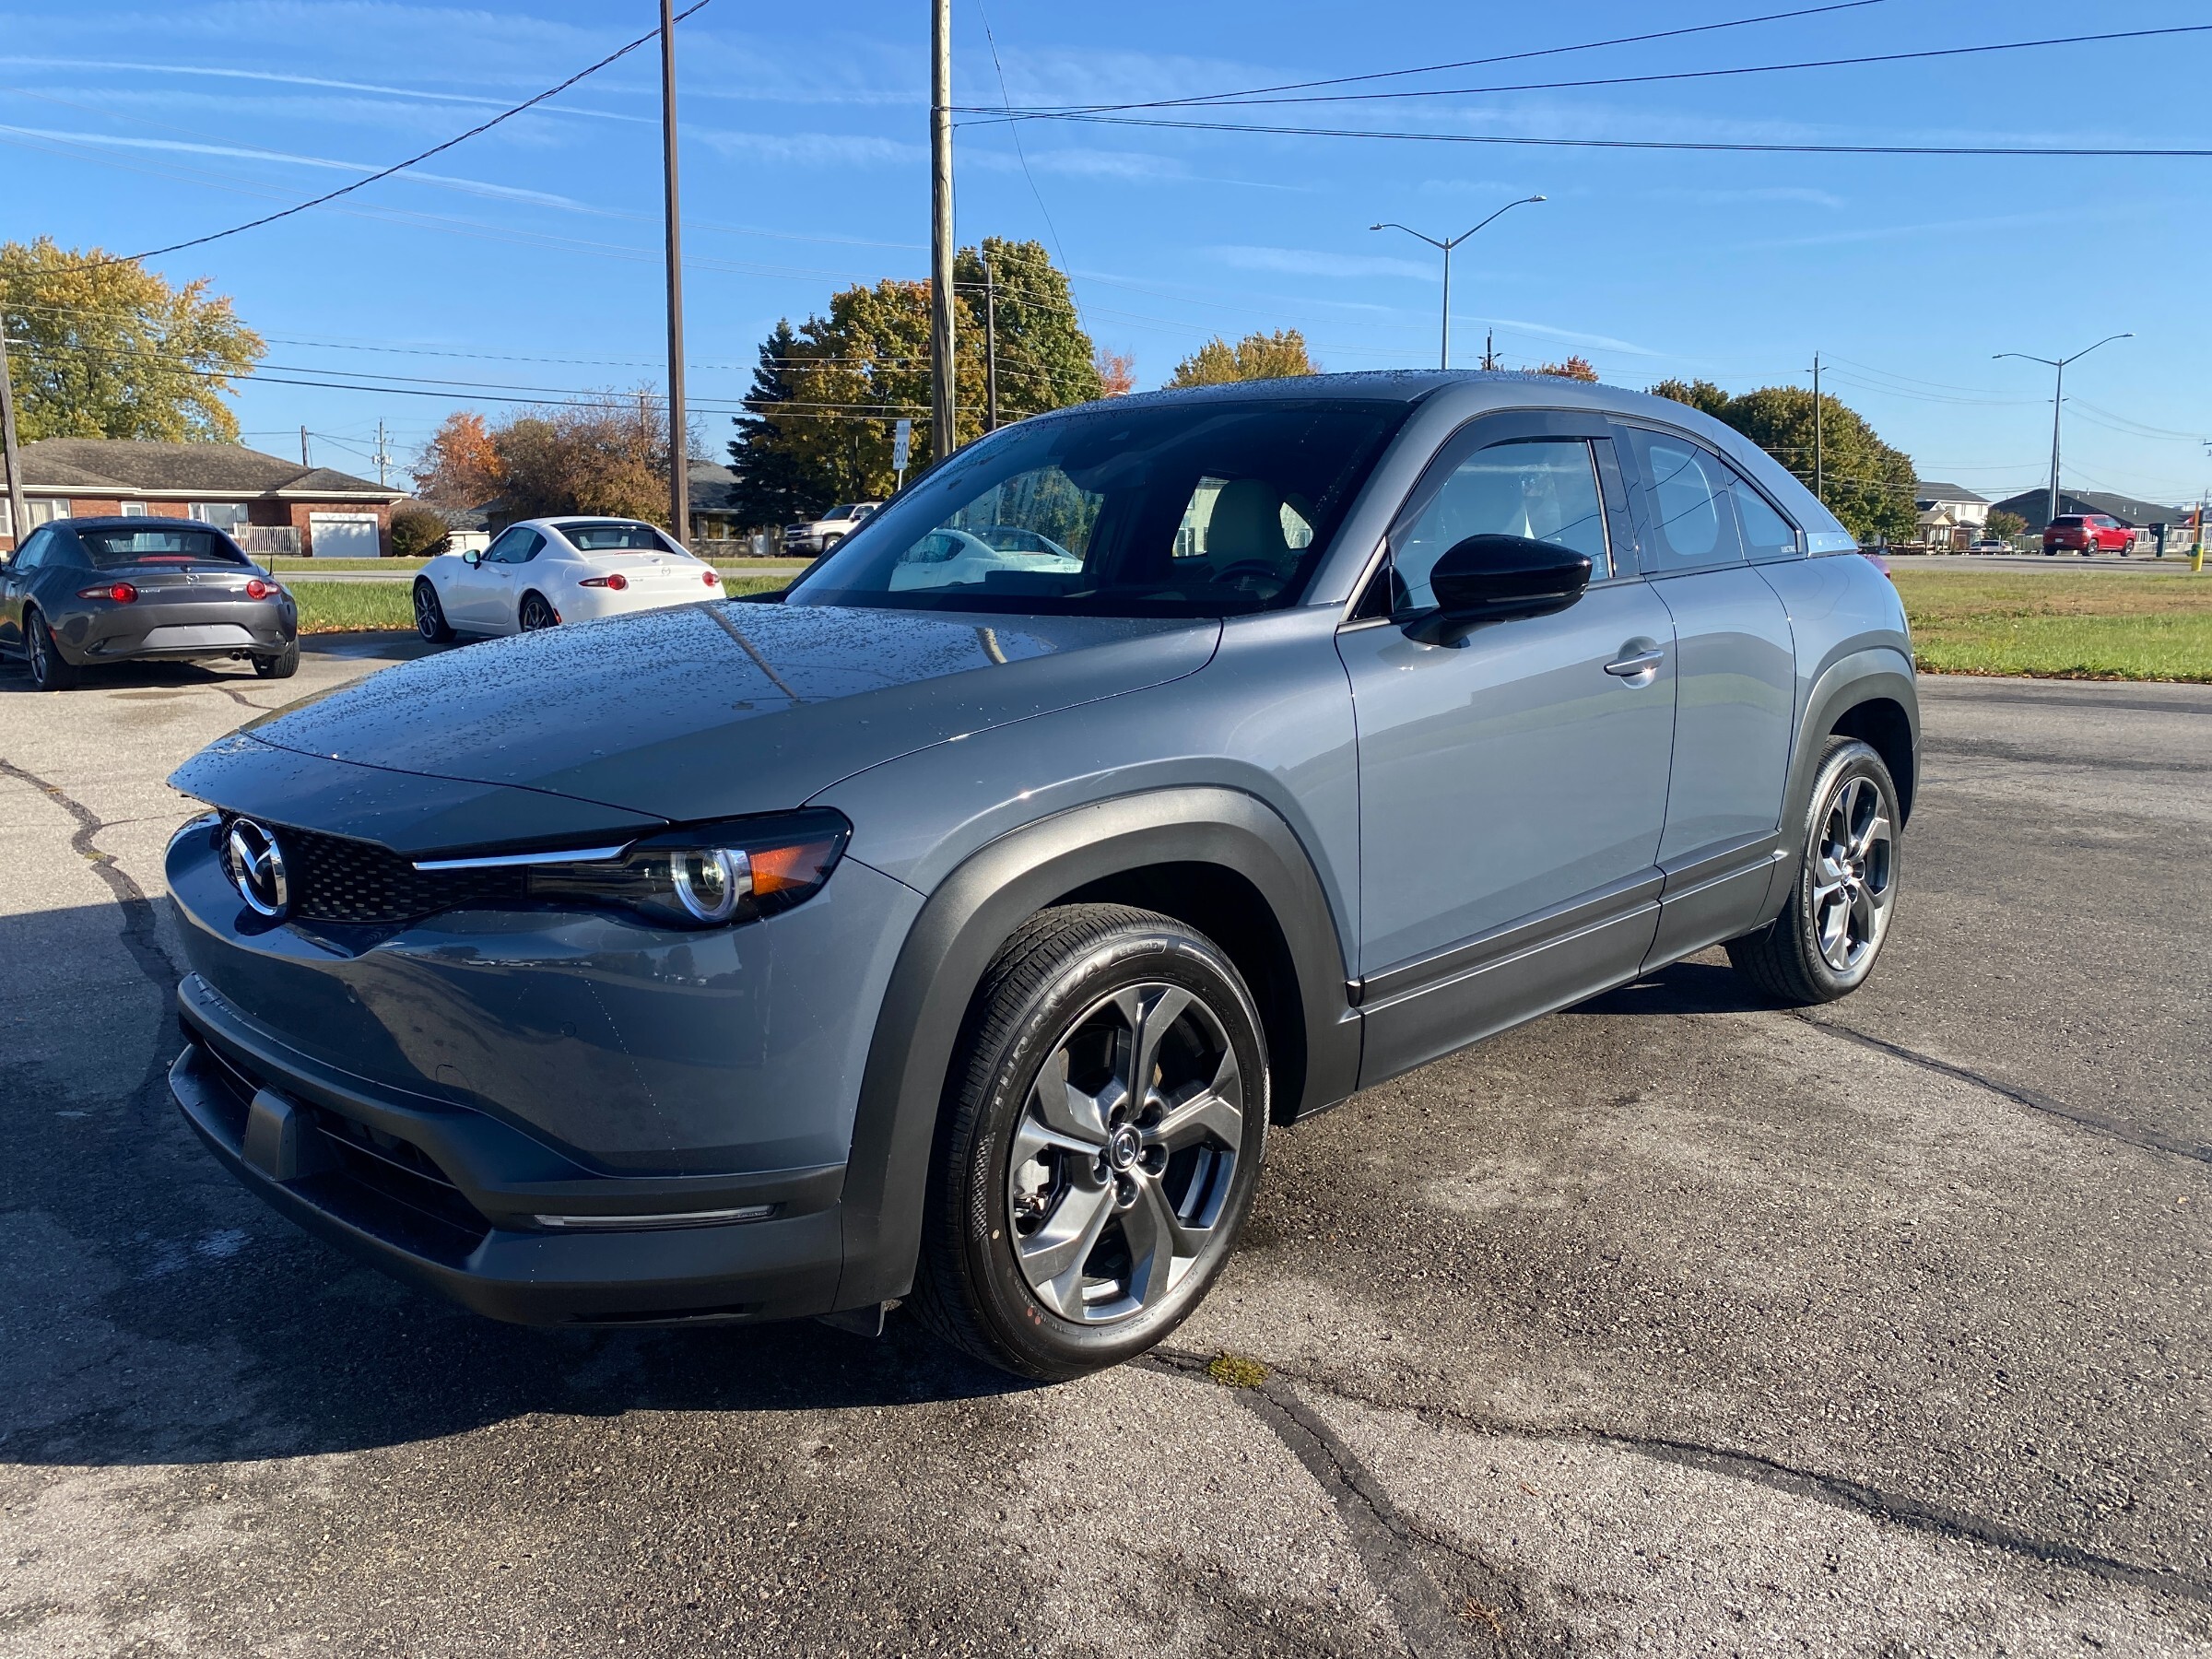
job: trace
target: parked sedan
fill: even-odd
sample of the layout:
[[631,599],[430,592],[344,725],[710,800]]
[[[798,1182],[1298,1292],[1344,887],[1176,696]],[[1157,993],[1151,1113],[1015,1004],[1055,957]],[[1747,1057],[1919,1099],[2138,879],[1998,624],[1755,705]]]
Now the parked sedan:
[[533,631],[571,622],[686,604],[720,597],[719,574],[648,523],[603,517],[563,517],[524,521],[509,527],[483,551],[441,555],[428,561],[413,585],[414,608],[419,631],[429,641],[451,641],[457,634],[497,635]]
[[43,691],[69,688],[87,666],[140,659],[248,659],[262,677],[288,678],[298,669],[297,613],[292,596],[218,528],[199,522],[131,517],[68,519],[40,527],[13,553],[0,553],[0,652],[27,658],[33,685]]

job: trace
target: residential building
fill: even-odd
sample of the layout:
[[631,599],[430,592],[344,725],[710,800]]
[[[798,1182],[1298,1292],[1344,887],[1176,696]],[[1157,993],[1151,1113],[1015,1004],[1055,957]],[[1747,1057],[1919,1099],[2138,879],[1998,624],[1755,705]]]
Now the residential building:
[[[2188,515],[2190,509],[2161,505],[2105,491],[2061,490],[2060,515],[2103,513],[2132,529],[2145,529],[2155,524],[2180,524]],[[1996,502],[1995,509],[2015,513],[2026,520],[2033,531],[2040,532],[2049,522],[2049,492],[2047,487],[2038,487]]]
[[[324,467],[312,467],[235,444],[51,437],[25,445],[20,452],[29,529],[55,519],[120,514],[196,519],[223,527],[254,552],[360,557],[388,555],[390,511],[406,493]],[[5,491],[0,489],[0,547],[14,547],[17,532]]]
[[1965,547],[1983,532],[1992,509],[1990,501],[1972,491],[1947,482],[1920,481],[1915,483],[1916,527],[1918,539],[1929,547]]

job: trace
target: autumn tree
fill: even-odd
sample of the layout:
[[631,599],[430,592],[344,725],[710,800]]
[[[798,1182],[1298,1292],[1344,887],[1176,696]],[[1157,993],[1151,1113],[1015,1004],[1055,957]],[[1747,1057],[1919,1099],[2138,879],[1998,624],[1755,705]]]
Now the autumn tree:
[[[738,479],[737,517],[771,524],[812,515],[835,500],[878,499],[894,488],[893,424],[901,417],[912,421],[909,474],[931,465],[930,284],[888,278],[832,294],[828,312],[796,327],[783,321],[763,344],[730,453]],[[1002,423],[1102,395],[1104,384],[1094,345],[1080,324],[1065,278],[1038,243],[985,239],[981,247],[959,250],[954,271],[956,439],[963,444],[982,434],[986,418],[985,256],[988,262]]]
[[1109,351],[1100,347],[1094,359],[1100,379],[1100,394],[1105,397],[1127,396],[1135,388],[1135,359],[1132,353]]
[[1321,371],[1310,356],[1301,331],[1287,328],[1271,334],[1251,332],[1232,347],[1218,335],[1200,347],[1196,353],[1180,362],[1167,384],[1176,388],[1312,375]]
[[30,243],[0,242],[0,324],[9,343],[19,436],[25,441],[61,437],[237,442],[239,422],[226,400],[235,380],[250,374],[266,348],[262,339],[237,319],[229,297],[211,295],[205,277],[174,287],[134,260],[113,260],[100,249],[65,250],[43,235]]
[[505,479],[494,438],[485,417],[472,411],[457,411],[449,415],[424,446],[410,470],[421,498],[443,508],[464,510],[481,506],[498,495]]
[[638,519],[665,526],[668,519],[666,471],[668,427],[665,406],[649,394],[622,394],[609,392],[555,408],[527,411],[506,419],[491,432],[502,480],[500,498],[507,515],[514,519],[569,513],[585,513]]
[[1579,382],[1595,383],[1600,378],[1594,365],[1579,355],[1571,355],[1562,362],[1544,362],[1535,371],[1538,374]]
[[1813,394],[1805,388],[1775,386],[1730,396],[1710,382],[1668,381],[1650,388],[1654,394],[1696,406],[1755,441],[1812,489],[1816,484],[1816,453],[1819,461],[1819,493],[1827,508],[1863,543],[1911,537],[1916,523],[1914,468],[1909,455],[1882,441],[1864,418],[1830,395],[1819,398],[1818,444]]
[[1988,514],[1984,532],[1989,536],[2006,539],[2026,534],[2030,527],[2029,521],[2021,515],[1997,508]]

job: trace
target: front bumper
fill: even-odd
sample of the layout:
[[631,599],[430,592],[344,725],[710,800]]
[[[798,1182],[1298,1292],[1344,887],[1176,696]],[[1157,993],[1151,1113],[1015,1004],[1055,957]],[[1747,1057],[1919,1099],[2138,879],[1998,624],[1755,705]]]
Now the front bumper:
[[[492,1119],[431,1100],[375,1089],[272,1042],[194,975],[180,986],[179,1013],[189,1040],[169,1074],[172,1094],[190,1125],[235,1177],[294,1222],[396,1276],[439,1291],[486,1316],[525,1324],[675,1324],[800,1317],[831,1311],[841,1265],[841,1166],[704,1177],[609,1177],[584,1169]],[[538,1215],[622,1217],[635,1225],[600,1230],[547,1227]],[[654,1216],[764,1211],[759,1218],[704,1225],[653,1225]],[[280,1110],[291,1123],[280,1153],[253,1120]]]

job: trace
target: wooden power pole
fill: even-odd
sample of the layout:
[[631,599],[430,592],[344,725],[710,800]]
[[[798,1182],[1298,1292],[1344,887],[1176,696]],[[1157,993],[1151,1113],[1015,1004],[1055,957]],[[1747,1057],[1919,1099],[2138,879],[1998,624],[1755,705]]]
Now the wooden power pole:
[[668,351],[668,474],[670,533],[679,545],[689,546],[688,425],[686,395],[678,183],[676,66],[672,0],[661,0],[661,32]]
[[28,510],[23,487],[11,377],[6,347],[5,313],[0,312],[0,459],[5,459],[12,544],[19,549],[29,534]]
[[932,190],[932,328],[931,332],[932,463],[941,463],[955,448],[954,224],[951,107],[951,0],[934,0],[932,14],[932,94],[931,115]]

